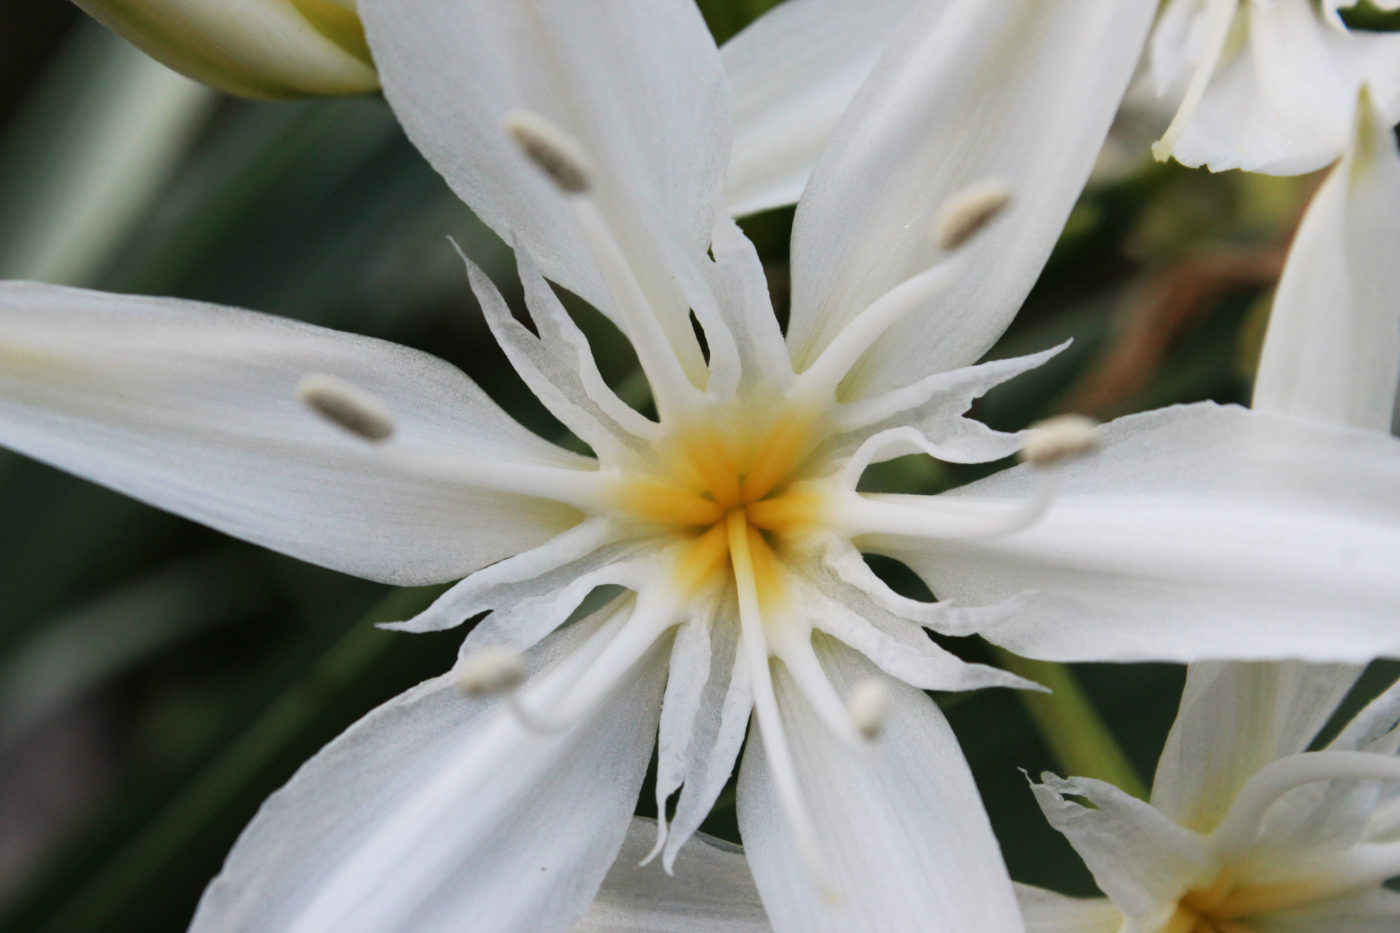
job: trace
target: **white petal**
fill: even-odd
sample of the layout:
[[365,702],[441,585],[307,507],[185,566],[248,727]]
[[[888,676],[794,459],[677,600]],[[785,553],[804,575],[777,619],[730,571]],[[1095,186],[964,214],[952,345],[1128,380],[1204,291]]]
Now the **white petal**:
[[[1153,807],[1107,783],[1085,778],[1062,779],[1046,773],[1041,784],[1032,784],[1032,790],[1048,821],[1068,839],[1095,877],[1096,883],[1123,912],[1134,917],[1154,916],[1198,879],[1211,863],[1205,839],[1176,824]],[[1087,799],[1088,807],[1069,797]]]
[[1356,139],[1315,196],[1296,234],[1278,288],[1256,379],[1253,408],[1388,432],[1392,422],[1400,365],[1400,262],[1400,151],[1385,119],[1365,96],[1357,110]]
[[754,705],[747,667],[738,646],[738,626],[732,618],[722,618],[712,627],[711,637],[714,648],[710,677],[706,683],[690,744],[684,784],[676,805],[663,856],[663,865],[670,866],[711,810],[733,772]]
[[725,196],[731,213],[737,216],[796,202],[824,144],[901,21],[916,6],[914,0],[787,0],[759,18],[720,49],[733,91],[734,141]]
[[856,399],[910,383],[925,375],[974,363],[1000,335],[1035,281],[1095,160],[1138,57],[1155,4],[1117,0],[958,0],[931,4],[910,19],[848,111],[817,166],[800,203],[793,233],[791,344],[798,369],[807,367],[847,322],[895,285],[934,264],[932,221],[945,202],[975,183],[996,178],[1010,186],[1013,202],[1006,215],[967,246],[968,270],[929,310],[907,317],[885,334],[843,386],[843,398]]
[[667,875],[658,864],[639,866],[653,843],[657,828],[651,820],[635,817],[617,857],[587,915],[570,933],[765,933],[770,929],[741,848],[701,834],[682,850],[674,866],[674,875]]
[[[578,512],[543,499],[518,497],[419,474],[387,455],[391,449],[485,459],[509,472],[511,464],[574,467],[588,463],[547,443],[510,420],[462,373],[437,358],[396,345],[259,314],[177,300],[124,296],[13,281],[0,287],[0,443],[223,531],[316,563],[379,580],[406,584],[444,581],[540,543],[577,522]],[[300,380],[314,372],[340,377],[383,401],[396,422],[393,437],[376,446],[322,420],[296,397]]]
[[1260,767],[1278,758],[1304,751],[1356,681],[1360,668],[1340,665],[1288,663],[1203,663],[1190,666],[1180,708],[1158,764],[1152,792],[1152,804],[1177,823],[1201,833],[1212,832],[1242,786]]
[[1123,918],[1121,912],[1108,900],[1101,898],[1074,898],[1045,889],[1017,883],[1014,887],[1026,926],[1027,933],[1119,933]]
[[362,0],[359,7],[388,101],[413,142],[469,206],[503,238],[530,251],[545,275],[609,314],[612,304],[566,199],[515,147],[502,127],[507,113],[524,110],[544,116],[576,139],[588,154],[593,175],[590,191],[664,326],[679,345],[690,340],[688,310],[671,275],[674,251],[699,262],[707,248],[729,153],[728,89],[718,53],[694,5],[682,0],[657,0],[643,4],[573,0],[422,0],[406,5],[396,0]]
[[[653,652],[608,699],[576,727],[546,736],[524,730],[501,702],[469,701],[458,693],[451,673],[425,683],[372,712],[305,764],[282,790],[270,797],[234,847],[223,870],[206,891],[190,930],[194,933],[277,929],[291,933],[421,933],[459,931],[468,920],[475,928],[526,933],[567,929],[585,910],[622,841],[651,752],[664,673],[664,656]],[[561,632],[528,658],[530,668],[553,662],[549,677],[573,678],[589,653],[582,640],[601,631],[604,613]]]
[[[1028,591],[1026,612],[985,630],[983,635],[1027,656],[1058,660],[1306,659],[1355,663],[1400,652],[1400,631],[1393,622],[1400,581],[1394,570],[1400,550],[1400,442],[1380,434],[1301,422],[1205,403],[1122,418],[1102,430],[1102,449],[1061,468],[1061,490],[1046,515],[1025,530],[997,539],[945,541],[884,537],[857,542],[864,548],[897,557],[917,571],[937,596],[968,605],[989,605]],[[988,506],[1025,501],[1043,480],[1021,466],[952,493]]]
[[1318,933],[1322,931],[1344,931],[1348,933],[1393,933],[1400,925],[1400,893],[1382,889],[1377,889],[1285,910],[1276,911],[1266,916],[1250,919],[1250,928],[1261,933]]
[[1214,76],[1200,104],[1171,153],[1186,165],[1205,165],[1216,171],[1236,168],[1274,174],[1296,174],[1321,168],[1343,152],[1349,139],[1355,98],[1363,83],[1370,83],[1389,125],[1400,119],[1400,35],[1353,33],[1333,29],[1309,0],[1276,0],[1270,3],[1246,2],[1237,15],[1247,17],[1247,41],[1243,49]]
[[[737,809],[747,855],[774,928],[785,933],[862,930],[967,933],[998,933],[1023,929],[1010,883],[976,789],[957,742],[938,708],[921,692],[889,680],[890,704],[880,743],[863,756],[835,739],[814,713],[781,665],[774,665],[775,686],[803,795],[836,888],[832,900],[824,900],[811,873],[805,870],[776,797],[760,734],[752,732],[740,774]],[[878,671],[857,655],[821,635],[813,643],[834,686],[843,693]]]

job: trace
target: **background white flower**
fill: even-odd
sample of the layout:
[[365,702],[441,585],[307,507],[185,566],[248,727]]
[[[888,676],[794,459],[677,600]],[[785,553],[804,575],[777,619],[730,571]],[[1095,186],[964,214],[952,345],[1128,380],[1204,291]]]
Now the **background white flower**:
[[[1181,99],[1176,117],[1154,148],[1155,155],[1218,171],[1234,168],[1274,174],[1297,174],[1323,168],[1347,148],[1357,93],[1367,83],[1387,126],[1400,121],[1400,36],[1347,29],[1337,11],[1357,5],[1351,0],[1169,0],[1150,42],[1152,75],[1159,97]],[[1376,6],[1395,10],[1395,3],[1383,0]]]

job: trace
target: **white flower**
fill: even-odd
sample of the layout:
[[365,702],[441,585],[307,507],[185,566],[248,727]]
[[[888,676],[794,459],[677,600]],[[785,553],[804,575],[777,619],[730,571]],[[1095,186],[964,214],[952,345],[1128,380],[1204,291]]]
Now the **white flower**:
[[[1035,440],[1030,463],[943,497],[864,495],[854,489],[867,464],[914,451],[974,463],[1002,458],[1023,444],[962,417],[974,397],[1051,355],[977,365],[1025,297],[1090,169],[1149,27],[1151,7],[1112,0],[960,0],[920,5],[871,73],[806,183],[794,228],[791,327],[780,333],[754,251],[722,210],[730,148],[729,80],[695,10],[685,3],[374,1],[360,6],[388,98],[412,139],[478,214],[515,245],[534,332],[517,323],[486,276],[468,268],[493,332],[528,385],[597,456],[575,456],[522,430],[451,366],[401,347],[229,309],[15,283],[0,288],[0,439],[19,450],[230,532],[343,571],[403,584],[466,578],[403,629],[443,629],[491,609],[465,642],[460,666],[375,710],[307,763],[250,824],[199,907],[195,930],[561,929],[583,914],[621,843],[655,744],[661,861],[671,865],[724,786],[748,731],[738,790],[739,821],[767,916],[777,930],[1019,930],[1019,913],[968,769],[928,690],[1015,683],[1014,677],[956,660],[922,632],[982,633],[1021,652],[1051,658],[1367,657],[1395,651],[1400,460],[1390,439],[1205,404],[1123,419],[1092,436],[1073,422]],[[547,279],[594,303],[629,337],[653,391],[658,419],[645,418],[610,393]],[[917,569],[944,602],[901,599],[870,572],[860,551],[888,553]],[[753,204],[794,191],[790,153],[762,159],[776,187]],[[600,609],[584,600],[605,585],[623,589]]]
[[[1181,707],[1158,766],[1149,806],[1100,781],[1048,779],[1034,790],[1047,815],[1079,851],[1110,900],[1076,900],[1024,886],[1018,891],[1031,933],[1247,933],[1251,931],[1390,931],[1400,924],[1400,896],[1379,886],[1400,869],[1400,684],[1370,705],[1319,753],[1306,751],[1361,674],[1357,666],[1291,663],[1203,663],[1190,666]],[[1400,254],[1400,150],[1363,93],[1351,144],[1310,205],[1290,251],[1276,297],[1255,387],[1254,407],[1306,419],[1386,432],[1391,426],[1400,363],[1400,310],[1393,297],[1400,271],[1393,258]],[[1084,797],[1097,809],[1089,809],[1065,796]]]
[[1385,117],[1377,111],[1368,92],[1362,92],[1350,146],[1314,197],[1294,239],[1275,297],[1254,389],[1253,408],[1342,425],[1390,431],[1400,373],[1400,262],[1400,153]]
[[[1181,97],[1177,115],[1153,150],[1160,159],[1172,157],[1189,166],[1205,165],[1214,171],[1236,168],[1273,174],[1297,174],[1321,168],[1332,161],[1347,147],[1357,93],[1367,82],[1388,126],[1400,121],[1400,34],[1349,31],[1337,11],[1355,5],[1353,0],[1169,0],[1150,43],[1152,74],[1159,97]],[[1380,0],[1378,7],[1396,9],[1395,0]]]
[[1381,887],[1400,867],[1400,684],[1369,705],[1320,751],[1305,751],[1355,681],[1356,669],[1336,666],[1199,664],[1191,669],[1181,708],[1160,761],[1149,805],[1101,781],[1045,775],[1033,791],[1050,821],[1076,848],[1109,900],[1078,901],[1024,886],[1019,892],[1031,933],[1073,930],[1085,933],[1252,933],[1333,929],[1350,933],[1393,930],[1400,921],[1400,895]]

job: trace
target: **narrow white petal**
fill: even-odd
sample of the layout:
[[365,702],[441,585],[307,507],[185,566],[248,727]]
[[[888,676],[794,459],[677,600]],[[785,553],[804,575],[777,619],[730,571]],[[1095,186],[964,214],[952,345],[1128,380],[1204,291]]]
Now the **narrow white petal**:
[[[466,917],[478,928],[525,933],[566,929],[584,912],[623,839],[652,747],[664,668],[656,653],[627,677],[613,696],[573,729],[549,735],[527,732],[500,701],[471,701],[458,694],[452,674],[425,683],[372,712],[304,765],[287,785],[264,804],[205,893],[191,928],[192,933],[275,929],[300,933],[421,933],[459,931]],[[600,631],[597,617],[557,635],[529,658],[531,668],[553,663],[549,676],[573,678],[586,654],[580,642]]]
[[1011,189],[1013,201],[1005,216],[964,249],[970,264],[957,283],[923,311],[893,326],[843,385],[843,398],[857,399],[976,361],[1003,331],[1041,269],[1096,158],[1145,39],[1156,4],[1115,0],[957,0],[928,4],[908,20],[834,133],[800,201],[793,237],[793,293],[790,341],[799,370],[808,366],[849,320],[893,287],[934,264],[931,222],[946,201],[972,185],[995,177]]
[[1027,933],[1119,933],[1123,920],[1121,912],[1106,898],[1075,898],[1033,886],[1017,883],[1014,887],[1026,926]]
[[770,929],[741,847],[701,834],[682,851],[674,866],[674,875],[668,875],[656,863],[640,867],[657,832],[653,821],[635,817],[617,857],[585,918],[572,928],[571,933],[765,933]]
[[[751,734],[739,779],[738,814],[747,854],[773,927],[783,933],[865,930],[965,933],[972,930],[998,933],[1023,929],[1011,886],[976,790],[957,742],[938,708],[921,692],[889,680],[890,704],[880,742],[864,756],[835,738],[807,704],[782,666],[775,665],[774,675],[791,750],[821,846],[836,883],[833,900],[823,900],[811,873],[805,870],[776,799],[761,735]],[[852,652],[820,635],[813,641],[835,688],[844,693],[879,672]]]
[[753,694],[747,666],[739,649],[737,626],[731,618],[725,618],[712,627],[711,638],[715,650],[690,745],[684,785],[676,805],[663,856],[663,865],[671,867],[686,843],[709,814],[735,768],[753,709]]
[[1177,823],[1202,833],[1211,832],[1234,800],[1236,793],[1252,774],[1269,761],[1305,750],[1355,682],[1360,670],[1353,666],[1288,663],[1203,663],[1190,666],[1180,708],[1158,764],[1152,792],[1152,804]]
[[[1211,866],[1207,840],[1173,822],[1152,806],[1107,783],[1085,778],[1062,779],[1046,773],[1041,784],[1032,784],[1032,790],[1048,821],[1068,839],[1095,877],[1096,883],[1123,912],[1137,918],[1155,915],[1164,905],[1171,904]],[[1083,798],[1089,806],[1068,798]]]
[[487,0],[483,2],[364,0],[358,6],[388,100],[411,139],[463,200],[503,238],[532,252],[545,276],[584,297],[606,314],[615,311],[568,200],[509,140],[503,126],[506,115],[523,111],[540,115],[578,141],[593,167],[587,197],[596,205],[676,347],[692,346],[687,306],[671,275],[676,253],[698,263],[707,248],[729,151],[728,87],[717,51],[694,5],[682,0],[655,0],[641,5],[597,0]]
[[[658,734],[655,799],[659,817],[657,846],[664,835],[669,797],[687,780],[690,749],[695,740],[707,683],[712,678],[712,656],[710,636],[710,618],[692,616],[680,626],[673,644]],[[704,710],[712,716],[712,710]]]
[[1253,408],[1388,432],[1391,424],[1400,369],[1400,264],[1400,154],[1389,125],[1365,94],[1357,111],[1356,134],[1351,147],[1313,199],[1294,240],[1277,290],[1255,384]]
[[[984,630],[983,635],[1024,655],[1057,660],[1176,660],[1301,658],[1355,663],[1400,652],[1400,632],[1393,623],[1400,583],[1394,569],[1400,542],[1400,441],[1375,433],[1299,422],[1234,408],[1199,403],[1121,419],[1103,428],[1101,450],[1062,467],[1061,490],[1045,515],[1025,530],[994,539],[939,541],[883,536],[857,542],[864,548],[897,557],[917,571],[938,597],[981,606],[1026,593],[1026,611]],[[952,493],[953,499],[986,506],[1029,501],[1044,480],[1020,466]]]
[[916,7],[914,0],[787,0],[765,14],[720,48],[732,88],[734,121],[734,141],[725,196],[731,213],[737,216],[796,202],[824,144],[901,21]]
[[[577,511],[546,499],[509,495],[422,473],[391,455],[396,451],[497,462],[503,477],[515,466],[584,467],[589,463],[538,438],[511,420],[461,372],[436,358],[400,346],[264,315],[179,300],[124,296],[13,281],[0,287],[0,443],[223,531],[319,564],[370,578],[407,584],[444,581],[541,543],[578,521]],[[382,401],[394,422],[392,438],[375,445],[327,422],[298,399],[298,385],[311,373],[334,376]]]

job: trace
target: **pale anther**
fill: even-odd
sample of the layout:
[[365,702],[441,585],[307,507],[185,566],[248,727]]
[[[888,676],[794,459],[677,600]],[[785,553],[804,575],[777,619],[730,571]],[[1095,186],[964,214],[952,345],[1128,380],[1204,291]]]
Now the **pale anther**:
[[1011,200],[1012,192],[1007,183],[999,179],[985,179],[969,186],[951,197],[938,211],[933,228],[935,239],[939,247],[945,250],[952,250],[964,244],[1004,210]]
[[326,374],[314,373],[306,376],[296,385],[297,398],[329,421],[348,432],[369,441],[384,441],[394,432],[394,420],[386,405],[375,396],[338,377]]
[[852,724],[862,737],[872,741],[878,738],[883,729],[890,703],[889,691],[886,685],[877,679],[872,678],[858,682],[850,692],[847,701],[848,713]]
[[563,191],[574,195],[588,191],[592,174],[589,158],[580,143],[566,131],[555,123],[533,111],[515,110],[507,114],[504,120],[505,130],[525,155]]
[[1046,466],[1087,453],[1098,444],[1098,422],[1085,416],[1072,414],[1059,416],[1037,423],[1030,428],[1027,439],[1020,453],[1021,460],[1040,466]]
[[518,653],[503,646],[493,646],[480,649],[462,659],[457,669],[457,684],[460,691],[468,697],[479,698],[511,691],[524,680],[524,671]]

